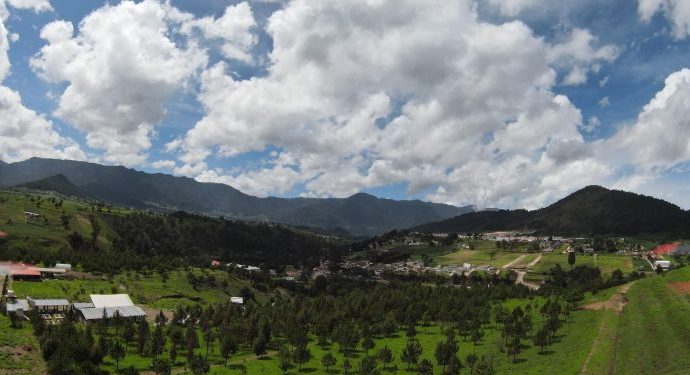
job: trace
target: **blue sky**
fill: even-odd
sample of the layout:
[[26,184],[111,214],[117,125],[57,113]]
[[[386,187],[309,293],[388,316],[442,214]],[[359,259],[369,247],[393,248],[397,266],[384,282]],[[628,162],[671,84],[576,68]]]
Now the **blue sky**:
[[2,84],[7,101],[0,107],[6,118],[16,119],[0,127],[0,158],[10,162],[37,156],[80,159],[196,178],[201,181],[226,183],[254,195],[342,197],[362,191],[393,199],[420,199],[459,204],[532,208],[543,206],[589,183],[659,196],[689,209],[688,189],[690,83],[690,16],[678,0],[582,0],[564,3],[537,0],[379,1],[322,2],[315,0],[275,1],[94,1],[0,0],[9,62]]

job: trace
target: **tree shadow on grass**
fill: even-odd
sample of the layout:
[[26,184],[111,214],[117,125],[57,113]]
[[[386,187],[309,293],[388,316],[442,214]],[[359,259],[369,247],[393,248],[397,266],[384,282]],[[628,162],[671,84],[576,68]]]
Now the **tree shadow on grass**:
[[552,350],[545,350],[542,352],[537,354],[544,356],[547,356],[552,354],[556,352]]
[[312,373],[317,372],[317,369],[315,368],[303,368],[297,373]]

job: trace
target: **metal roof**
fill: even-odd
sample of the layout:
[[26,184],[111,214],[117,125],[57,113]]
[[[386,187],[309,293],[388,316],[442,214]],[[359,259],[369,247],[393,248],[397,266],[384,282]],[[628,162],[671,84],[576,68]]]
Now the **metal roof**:
[[112,318],[117,311],[121,317],[141,317],[145,316],[145,312],[141,308],[137,306],[121,306],[123,307],[105,308],[78,308],[85,320],[97,320],[102,319],[105,311],[107,317]]
[[111,295],[90,295],[91,300],[95,308],[113,307],[134,306],[128,294],[113,294]]
[[13,302],[7,302],[6,305],[6,311],[9,312],[15,312],[19,310],[25,311],[29,311],[30,309],[27,299],[18,299]]
[[57,268],[36,268],[36,270],[43,273],[43,272],[48,273],[66,273],[66,271],[65,269]]
[[29,299],[30,304],[34,306],[69,306],[70,304],[68,300],[66,299]]
[[74,304],[73,302],[73,307],[77,309],[84,308],[94,308],[94,307],[93,303],[87,302],[75,302]]

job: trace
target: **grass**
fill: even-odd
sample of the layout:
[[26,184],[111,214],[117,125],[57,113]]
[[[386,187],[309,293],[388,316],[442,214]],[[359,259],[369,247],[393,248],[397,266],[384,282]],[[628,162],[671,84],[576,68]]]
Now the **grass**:
[[[610,275],[615,269],[620,269],[625,275],[633,270],[633,258],[629,256],[616,255],[612,254],[599,254],[595,265],[595,257],[590,255],[577,255],[575,266],[582,265],[596,266],[600,268],[603,275]],[[554,253],[543,254],[541,261],[533,268],[531,274],[548,274],[550,270],[558,264],[565,270],[570,269],[567,259],[567,254],[552,252]]]
[[[10,235],[10,245],[18,247],[41,247],[56,250],[61,246],[67,246],[66,237],[69,233],[75,231],[87,238],[91,237],[92,227],[88,216],[92,213],[92,205],[86,202],[70,200],[55,194],[30,192],[24,193],[7,190],[0,190],[0,229]],[[105,222],[99,220],[101,231],[99,237],[99,242],[102,246],[108,243],[108,238],[116,235]],[[25,223],[24,210],[40,214],[42,218]],[[69,217],[69,229],[64,229],[61,219],[62,212]],[[62,205],[58,207],[48,199],[54,198],[58,201],[62,199]]]
[[[509,263],[523,255],[526,257],[519,263],[527,263],[537,257],[536,254],[513,252],[488,249],[478,249],[476,250],[462,249],[447,255],[442,256],[438,258],[438,264],[459,264],[468,263],[479,266],[488,265],[499,267]],[[494,256],[492,258],[492,252],[495,252]]]
[[690,301],[687,295],[678,293],[669,287],[668,283],[681,281],[686,282],[690,281],[690,268],[685,268],[670,272],[663,276],[650,278],[639,281],[630,289],[627,295],[629,302],[621,316],[618,328],[618,343],[616,349],[615,365],[618,373],[653,374],[685,374],[690,366],[690,357],[684,354],[690,346]]
[[0,317],[0,374],[28,374],[45,373],[45,364],[40,354],[38,339],[33,335],[31,325],[27,322],[23,324],[21,328],[12,328],[8,317],[3,314]]

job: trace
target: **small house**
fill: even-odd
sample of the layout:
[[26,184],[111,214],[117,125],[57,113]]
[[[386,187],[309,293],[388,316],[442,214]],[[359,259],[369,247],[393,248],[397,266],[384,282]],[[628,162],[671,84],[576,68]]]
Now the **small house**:
[[71,307],[70,302],[65,299],[34,299],[30,297],[27,297],[28,302],[30,309],[42,314],[59,313],[64,313],[68,311]]
[[14,299],[7,301],[5,304],[7,316],[12,313],[17,313],[21,315],[31,310],[27,299]]
[[654,263],[654,267],[655,269],[660,266],[663,270],[667,270],[670,268],[671,264],[671,262],[667,260],[656,260]]
[[62,269],[66,271],[71,271],[72,269],[72,268],[71,264],[63,263],[58,263],[53,267],[56,269]]
[[243,304],[244,302],[244,301],[243,297],[231,297],[231,303],[236,304]]
[[117,315],[123,318],[132,320],[143,319],[146,315],[144,311],[139,307],[134,305],[130,298],[127,294],[115,294],[111,295],[90,295],[92,303],[78,303],[73,306],[78,311],[85,322],[93,322],[101,320],[104,317],[111,318]]
[[41,281],[41,273],[37,269],[33,268],[16,268],[11,270],[10,274],[13,280],[20,281]]

